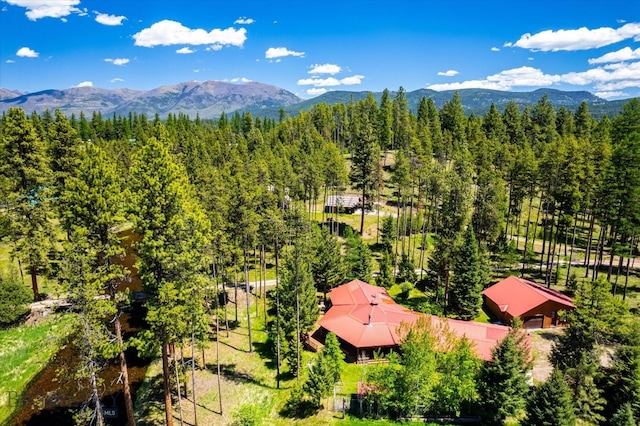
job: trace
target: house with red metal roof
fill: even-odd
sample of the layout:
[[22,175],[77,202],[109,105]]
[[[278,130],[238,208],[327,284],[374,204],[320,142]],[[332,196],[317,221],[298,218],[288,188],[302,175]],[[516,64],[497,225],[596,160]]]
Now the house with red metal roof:
[[520,317],[523,323],[524,328],[547,328],[564,324],[558,315],[558,311],[569,311],[575,309],[575,305],[570,297],[559,292],[518,277],[511,276],[486,289],[482,293],[485,306],[495,317],[506,324],[510,324],[515,317]]
[[[363,362],[373,358],[375,352],[384,354],[397,349],[402,341],[398,331],[402,323],[414,324],[418,318],[426,315],[398,305],[383,287],[375,286],[359,280],[355,280],[330,290],[330,307],[319,321],[319,329],[314,332],[313,338],[323,341],[328,331],[336,334],[349,360],[353,362]],[[464,336],[472,342],[477,356],[484,360],[491,360],[491,349],[509,333],[509,328],[505,326],[468,321],[445,319],[430,315],[432,326],[438,329],[446,327],[460,338]]]

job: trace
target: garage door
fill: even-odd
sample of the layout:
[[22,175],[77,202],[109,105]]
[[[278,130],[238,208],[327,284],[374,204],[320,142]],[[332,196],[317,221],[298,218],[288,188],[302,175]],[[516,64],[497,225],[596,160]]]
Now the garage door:
[[542,314],[537,316],[524,318],[523,325],[523,327],[527,329],[538,328],[542,328],[543,324],[543,318]]

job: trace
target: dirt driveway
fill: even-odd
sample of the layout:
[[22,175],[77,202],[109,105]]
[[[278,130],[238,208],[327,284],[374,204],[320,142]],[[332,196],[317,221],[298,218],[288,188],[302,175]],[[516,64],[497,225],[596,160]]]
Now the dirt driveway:
[[553,369],[548,357],[550,353],[554,342],[558,341],[558,336],[563,333],[563,329],[545,329],[533,330],[530,332],[533,352],[533,365],[532,374],[534,385],[545,381],[550,375]]

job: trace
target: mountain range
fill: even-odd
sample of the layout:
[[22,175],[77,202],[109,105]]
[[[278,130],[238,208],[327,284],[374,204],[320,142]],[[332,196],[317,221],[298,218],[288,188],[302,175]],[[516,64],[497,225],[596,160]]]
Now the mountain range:
[[[22,107],[27,113],[59,110],[67,116],[83,114],[90,116],[94,111],[107,115],[124,115],[133,112],[151,117],[158,115],[163,119],[170,113],[184,113],[193,118],[218,118],[223,113],[248,112],[257,117],[277,118],[282,110],[289,115],[295,115],[320,103],[335,104],[365,99],[370,92],[332,91],[306,101],[286,90],[270,85],[254,82],[239,84],[217,81],[192,81],[172,85],[162,86],[152,90],[108,89],[81,87],[59,90],[55,89],[29,93],[0,88],[0,112],[5,112],[11,107]],[[607,101],[585,91],[563,91],[552,89],[540,89],[528,92],[514,92],[480,89],[463,89],[458,91],[466,114],[485,114],[493,103],[501,112],[511,100],[521,107],[535,104],[545,94],[556,108],[562,106],[574,112],[581,102],[587,102],[594,117],[617,114],[626,100]],[[453,97],[455,91],[433,91],[426,88],[405,93],[411,111],[416,111],[421,97],[432,98],[438,108]],[[383,92],[373,92],[374,98],[379,102]],[[390,92],[392,98],[397,92]]]

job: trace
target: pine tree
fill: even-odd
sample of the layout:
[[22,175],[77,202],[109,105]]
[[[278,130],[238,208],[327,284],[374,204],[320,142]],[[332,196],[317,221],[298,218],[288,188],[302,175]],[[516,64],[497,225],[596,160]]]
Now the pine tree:
[[452,284],[449,296],[449,307],[448,312],[453,316],[465,320],[471,320],[478,315],[482,301],[481,296],[482,286],[480,274],[480,263],[478,251],[478,245],[476,241],[473,229],[469,226],[464,234],[463,240],[456,251],[453,264],[453,273]]
[[379,160],[379,148],[376,135],[373,127],[373,123],[364,118],[358,129],[358,133],[354,135],[354,143],[352,149],[351,164],[351,168],[349,176],[353,186],[360,191],[362,204],[362,209],[360,229],[360,235],[364,230],[364,219],[367,203],[376,187],[375,174],[376,165]]
[[[119,358],[128,420],[130,425],[135,424],[132,398],[130,392],[124,342],[122,337],[120,319],[122,301],[118,286],[126,281],[129,271],[125,268],[114,263],[112,259],[124,255],[124,250],[116,233],[121,221],[124,199],[122,191],[123,183],[119,177],[114,164],[110,162],[102,149],[91,143],[86,143],[76,170],[64,179],[64,186],[59,202],[64,227],[70,237],[82,244],[88,244],[91,249],[91,256],[87,260],[96,288],[88,288],[87,292],[93,294],[108,295],[114,317],[112,321],[115,327],[116,349]],[[74,277],[70,277],[70,283],[80,288],[71,287],[76,291],[84,291],[84,286],[90,286],[91,282],[77,282]],[[74,256],[74,247],[67,249],[68,256]],[[90,326],[106,327],[89,322]],[[90,310],[93,306],[87,306],[85,310]],[[88,256],[89,252],[82,255]]]
[[131,169],[131,198],[129,206],[133,229],[142,238],[136,247],[139,258],[138,271],[146,295],[147,319],[150,328],[146,338],[161,345],[164,385],[165,418],[168,425],[173,425],[170,383],[169,357],[168,352],[170,343],[177,342],[191,334],[191,321],[202,325],[204,317],[204,309],[198,296],[201,284],[198,274],[207,264],[207,258],[204,251],[209,241],[209,222],[197,203],[191,186],[182,167],[173,160],[166,145],[152,137],[143,144],[135,155]]
[[524,342],[525,334],[518,328],[518,324],[514,324],[515,327],[509,333],[492,351],[492,361],[485,362],[480,371],[478,379],[479,399],[482,404],[484,413],[483,418],[495,422],[501,422],[508,417],[517,416],[524,410],[526,402],[526,397],[529,392],[527,373],[531,368],[531,364],[529,360],[529,349]]
[[345,274],[342,262],[341,249],[341,245],[337,238],[332,235],[327,227],[323,227],[315,234],[315,254],[312,264],[312,270],[315,282],[318,287],[318,290],[323,292],[325,305],[327,301],[327,292],[336,286],[343,283]]
[[522,422],[523,426],[572,426],[576,424],[574,409],[571,392],[562,374],[559,370],[555,369],[546,382],[541,385],[536,387],[527,401],[527,414],[526,419]]
[[339,382],[344,365],[344,353],[343,353],[336,335],[330,332],[326,337],[324,346],[322,350],[322,356],[326,359],[328,368],[327,367],[329,380],[333,384]]
[[634,416],[633,410],[630,403],[626,403],[617,410],[612,417],[609,424],[612,426],[638,426]]
[[115,305],[107,298],[102,297],[105,293],[105,275],[110,272],[97,262],[99,255],[98,250],[91,243],[87,229],[82,227],[76,227],[71,232],[66,244],[61,279],[64,284],[68,301],[72,303],[77,314],[74,318],[74,327],[77,331],[75,342],[80,352],[80,361],[75,371],[75,378],[80,381],[88,381],[91,392],[89,404],[85,404],[78,415],[77,422],[81,424],[90,424],[103,425],[104,421],[102,412],[99,373],[106,363],[105,353],[111,340],[111,336],[105,322],[105,318],[111,318],[116,312]]
[[311,267],[309,236],[309,225],[300,211],[294,210],[288,217],[290,230],[291,245],[284,252],[284,262],[280,271],[281,277],[278,290],[279,306],[278,326],[280,327],[281,351],[288,364],[290,371],[294,371],[299,379],[301,369],[300,365],[301,361],[300,355],[303,336],[313,327],[319,315],[319,310]]
[[51,174],[46,157],[44,144],[38,137],[33,125],[21,108],[11,108],[3,118],[1,140],[1,151],[5,159],[0,165],[0,173],[8,179],[8,214],[12,222],[11,230],[13,245],[12,255],[28,265],[31,278],[34,300],[40,299],[37,276],[39,272],[48,269],[49,263],[48,254],[53,245],[53,232],[50,211],[51,198],[50,193]]
[[368,246],[361,236],[347,228],[346,239],[346,251],[345,255],[346,277],[348,281],[358,279],[366,282],[370,282],[372,277],[371,253]]
[[379,272],[376,278],[376,285],[389,289],[395,282],[395,278],[393,268],[393,261],[391,253],[387,251],[383,251],[380,258],[379,263]]

